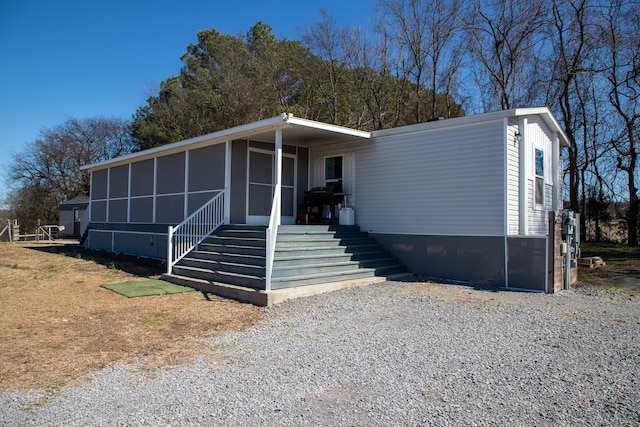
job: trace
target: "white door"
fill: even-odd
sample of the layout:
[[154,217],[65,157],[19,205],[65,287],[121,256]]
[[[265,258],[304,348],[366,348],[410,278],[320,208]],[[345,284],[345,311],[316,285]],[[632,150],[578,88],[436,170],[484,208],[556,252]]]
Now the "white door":
[[[271,151],[249,148],[248,157],[247,201],[247,224],[268,224],[270,215],[275,185],[275,178],[274,163],[275,153]],[[291,154],[283,153],[282,166],[282,211],[281,224],[295,224],[296,188],[296,156]]]

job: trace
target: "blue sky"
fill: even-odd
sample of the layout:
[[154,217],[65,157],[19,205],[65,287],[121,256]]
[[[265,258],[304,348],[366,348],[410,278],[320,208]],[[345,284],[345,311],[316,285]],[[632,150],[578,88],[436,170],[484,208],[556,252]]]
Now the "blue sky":
[[[116,117],[129,118],[163,80],[179,71],[181,57],[189,43],[195,43],[197,30],[214,28],[223,33],[235,34],[244,33],[259,20],[271,26],[278,37],[296,38],[296,30],[315,19],[320,8],[334,15],[340,24],[354,23],[365,26],[375,0],[301,0],[297,2],[279,2],[260,0],[219,1],[215,0],[154,0],[2,0],[0,4],[0,182],[4,182],[6,167],[11,153],[21,151],[25,144],[34,141],[42,129],[52,127],[72,117]],[[4,184],[0,189],[0,201],[7,188]]]

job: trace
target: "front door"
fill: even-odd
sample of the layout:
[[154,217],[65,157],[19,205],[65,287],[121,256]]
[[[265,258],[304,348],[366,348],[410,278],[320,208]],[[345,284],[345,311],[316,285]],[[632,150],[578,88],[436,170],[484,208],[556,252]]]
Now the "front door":
[[[248,156],[247,205],[247,224],[268,224],[271,210],[275,181],[274,161],[275,153],[271,151],[249,148]],[[282,213],[281,224],[293,224],[295,220],[295,210],[296,202],[295,198],[296,190],[296,156],[291,154],[283,153],[282,166]]]

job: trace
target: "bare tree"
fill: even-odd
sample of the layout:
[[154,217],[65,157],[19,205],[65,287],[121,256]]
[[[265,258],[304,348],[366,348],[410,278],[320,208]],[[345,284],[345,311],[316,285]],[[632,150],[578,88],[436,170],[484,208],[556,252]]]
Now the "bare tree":
[[531,105],[536,93],[531,91],[532,76],[537,74],[537,58],[544,49],[544,38],[542,30],[548,20],[546,0],[494,0],[490,1],[477,1],[470,9],[465,19],[469,40],[469,50],[472,63],[478,64],[479,69],[471,70],[478,80],[480,91],[484,96],[484,110],[491,110],[497,107],[503,109]]
[[[589,56],[593,51],[593,23],[588,12],[591,0],[579,0],[572,2],[560,0],[550,0],[552,19],[549,26],[549,38],[551,43],[546,62],[551,72],[548,79],[545,103],[558,112],[570,145],[568,152],[569,199],[570,209],[583,214],[581,228],[583,236],[586,230],[585,223],[585,185],[584,176],[591,163],[589,144],[589,125],[587,117],[588,108],[586,104],[590,98],[584,92],[585,87],[579,76],[594,72],[592,65],[593,61]],[[582,166],[579,165],[579,159],[582,155]],[[578,139],[582,139],[582,144],[578,145]],[[580,198],[580,188],[582,188],[582,198]]]
[[301,40],[304,46],[310,50],[311,54],[320,59],[321,70],[313,69],[309,70],[321,92],[323,98],[330,100],[327,106],[330,116],[330,121],[335,124],[341,123],[341,117],[344,113],[341,109],[342,104],[341,100],[344,89],[344,55],[342,51],[345,29],[338,26],[335,19],[332,15],[321,9],[319,12],[321,19],[316,22],[308,24],[300,33]]
[[[460,64],[460,22],[458,18],[461,0],[436,0],[428,2],[417,0],[378,0],[383,18],[383,25],[394,44],[395,51],[403,57],[402,64],[404,68],[399,68],[414,85],[414,116],[417,123],[443,115],[450,117],[452,113],[446,108],[441,108],[438,104],[438,93],[442,91],[446,94],[453,90]],[[423,101],[425,88],[429,89],[427,103]]]
[[606,53],[602,59],[603,74],[608,83],[608,98],[620,124],[620,132],[611,139],[611,146],[616,151],[617,168],[626,174],[629,205],[627,216],[627,238],[629,246],[638,246],[638,216],[640,212],[636,179],[638,172],[638,152],[637,141],[639,130],[640,118],[640,38],[638,31],[640,24],[640,7],[637,2],[622,0],[612,0],[603,11],[601,16],[600,35]]
[[[59,125],[42,131],[39,138],[27,145],[22,152],[13,153],[11,162],[8,168],[8,177],[18,184],[19,190],[17,194],[27,194],[30,201],[45,193],[49,193],[56,204],[68,199],[84,194],[89,194],[89,173],[80,170],[81,166],[111,158],[131,152],[134,146],[129,122],[122,119],[95,118],[81,119],[72,118]],[[23,199],[14,195],[13,202],[25,203]]]

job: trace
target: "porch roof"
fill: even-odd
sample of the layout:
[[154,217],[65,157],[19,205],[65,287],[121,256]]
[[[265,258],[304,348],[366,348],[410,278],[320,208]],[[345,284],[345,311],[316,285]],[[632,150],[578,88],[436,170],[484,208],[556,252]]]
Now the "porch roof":
[[282,129],[283,144],[308,146],[314,143],[323,142],[342,142],[357,139],[367,139],[371,138],[371,133],[350,128],[295,117],[291,114],[283,114],[283,115],[227,129],[169,144],[95,163],[83,166],[81,170],[96,170],[128,163],[171,154],[215,144],[240,139],[249,139],[260,142],[275,143],[275,130]]

